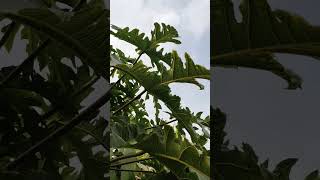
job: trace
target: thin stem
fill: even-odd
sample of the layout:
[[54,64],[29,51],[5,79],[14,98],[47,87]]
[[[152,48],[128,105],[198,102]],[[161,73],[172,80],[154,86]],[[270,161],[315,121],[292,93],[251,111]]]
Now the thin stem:
[[76,97],[77,96],[84,91],[91,87],[92,87],[92,85],[96,83],[100,78],[100,76],[96,76],[88,82],[82,87],[71,95],[72,97]]
[[137,170],[122,169],[110,168],[110,170],[119,171],[134,172],[138,172],[149,173],[158,174],[158,173],[151,171]]
[[[128,106],[130,104],[135,100],[139,98],[140,98],[140,96],[144,93],[146,92],[144,92],[140,95],[139,95],[131,100],[131,101],[127,103],[123,106],[121,107],[112,114],[111,116],[119,112],[124,108]],[[112,90],[116,85],[120,83],[120,81],[128,74],[125,74],[121,77],[112,85],[110,89]],[[137,58],[133,63],[134,66],[138,61],[139,61],[141,57],[144,53],[145,52],[141,52]]]
[[85,110],[83,111],[78,115],[64,125],[54,131],[47,136],[31,147],[22,153],[13,161],[8,163],[5,167],[8,168],[13,168],[18,162],[22,161],[25,157],[39,149],[41,146],[47,143],[51,140],[58,137],[62,136],[74,127],[83,121],[88,116],[104,105],[109,101],[111,96],[111,93],[110,88],[104,95],[91,105]]
[[[128,74],[125,74],[119,78],[112,86],[111,88],[112,88],[118,84],[120,83],[120,81]],[[133,63],[134,66],[138,61],[139,61],[141,57],[144,53],[145,52],[141,52],[137,58]]]
[[240,169],[247,172],[251,170],[248,168],[243,167],[232,163],[216,163],[216,166],[228,166],[233,167],[239,169]]
[[309,43],[293,44],[287,44],[276,46],[272,46],[261,48],[246,49],[237,51],[214,56],[211,59],[212,63],[210,64],[214,64],[214,61],[222,59],[231,58],[241,55],[253,53],[264,52],[278,52],[289,53],[293,53],[297,54],[297,51],[299,51],[299,53],[305,53],[306,50],[302,48],[304,47],[302,46],[316,46],[320,45],[320,43],[314,42],[313,43]]
[[109,166],[111,167],[115,167],[128,164],[139,162],[147,160],[154,159],[153,157],[149,157],[147,158],[139,159],[132,161],[125,162],[117,164],[111,165]]
[[147,130],[160,127],[164,126],[173,122],[178,121],[177,119],[173,120],[172,120],[168,122],[155,126],[144,129]]
[[114,112],[112,115],[115,115],[116,114],[128,106],[133,102],[138,99],[146,92],[148,91],[146,89],[144,90],[139,94],[135,97],[133,98],[118,109],[115,111]]
[[137,152],[137,153],[124,156],[123,156],[110,160],[110,163],[113,163],[119,161],[123,159],[126,159],[134,157],[140,156],[146,153],[142,151],[139,152]]

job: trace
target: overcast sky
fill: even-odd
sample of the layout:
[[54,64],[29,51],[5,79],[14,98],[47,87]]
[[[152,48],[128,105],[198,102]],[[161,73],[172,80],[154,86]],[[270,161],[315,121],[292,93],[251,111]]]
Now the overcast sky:
[[[177,50],[184,61],[184,53],[188,52],[196,63],[205,66],[209,69],[209,57],[210,35],[209,31],[210,27],[209,16],[209,0],[137,0],[111,0],[111,24],[123,27],[137,28],[149,35],[153,27],[154,22],[165,23],[174,26],[179,33],[182,44],[180,45],[165,45],[165,51]],[[171,85],[173,93],[179,95],[182,99],[182,105],[188,107],[195,112],[204,112],[204,114],[209,115],[210,95],[210,88],[208,79],[200,81],[205,85],[205,90],[199,91],[198,87],[193,85],[179,84],[175,84]],[[120,42],[114,38],[111,38],[111,44],[123,50],[130,55],[135,55],[134,48],[125,43]],[[148,111],[152,111],[153,107],[148,106]],[[147,60],[146,55],[142,59]]]
[[[238,145],[244,142],[251,144],[256,151],[262,162],[268,157],[273,165],[286,158],[299,158],[298,162],[294,168],[291,176],[291,180],[301,180],[310,172],[320,168],[320,146],[319,141],[320,133],[319,129],[320,125],[319,113],[320,97],[320,62],[313,59],[301,56],[287,55],[278,55],[280,62],[298,73],[304,80],[302,90],[285,90],[286,84],[283,80],[270,73],[266,72],[249,69],[228,69],[216,68],[211,82],[212,96],[211,101],[215,107],[220,107],[227,115],[227,132],[232,144]],[[270,0],[272,7],[277,8],[285,9],[304,16],[310,22],[314,24],[320,25],[319,14],[320,1],[308,0]]]

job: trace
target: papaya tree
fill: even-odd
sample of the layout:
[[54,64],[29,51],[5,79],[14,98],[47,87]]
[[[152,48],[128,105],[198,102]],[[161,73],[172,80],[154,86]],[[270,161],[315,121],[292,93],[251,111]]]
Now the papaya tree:
[[[282,65],[275,56],[275,53],[285,53],[308,56],[319,59],[320,55],[320,27],[310,24],[301,16],[282,10],[272,10],[267,0],[242,0],[239,8],[242,15],[242,19],[239,23],[236,19],[232,0],[211,0],[211,23],[212,27],[211,32],[211,66],[213,69],[213,76],[215,76],[214,71],[215,67],[230,68],[252,68],[270,72],[284,79],[288,84],[287,89],[294,89],[301,88],[302,84],[302,80],[296,73]],[[241,148],[232,149],[228,147],[228,141],[224,141],[225,132],[223,131],[226,121],[225,115],[218,109],[212,110],[213,126],[213,164],[212,164],[214,176],[217,180],[231,180],[236,179],[241,180],[250,179],[273,180],[289,180],[289,176],[292,166],[296,163],[297,159],[287,159],[279,163],[273,171],[268,169],[268,161],[263,162],[259,162],[257,157],[253,150],[248,144],[244,144]],[[320,178],[318,172],[314,170],[305,180],[316,180]]]
[[[17,5],[12,5],[6,9],[6,4],[1,5],[0,11],[1,31],[0,47],[2,52],[11,53],[15,43],[25,43],[26,58],[20,60],[20,64],[16,66],[1,67],[0,76],[0,179],[44,179],[48,180],[85,179],[108,179],[108,174],[109,148],[107,128],[108,124],[105,105],[110,99],[111,89],[104,88],[105,93],[94,99],[90,98],[97,86],[103,84],[106,88],[109,80],[109,56],[108,51],[109,35],[109,12],[103,0],[35,0],[30,2],[19,1]],[[87,98],[91,99],[89,104]]]
[[[167,43],[180,44],[178,32],[170,25],[155,23],[154,27],[149,36],[137,29],[121,28],[112,24],[110,34],[119,40],[134,46],[136,50],[136,56],[130,56],[119,47],[111,46],[111,76],[114,80],[112,84],[111,112],[110,131],[111,146],[110,153],[110,173],[111,179],[188,179],[192,180],[201,179],[210,179],[210,154],[205,145],[209,138],[209,117],[203,117],[201,112],[195,113],[188,108],[181,105],[181,98],[171,92],[169,85],[173,83],[187,83],[198,86],[200,90],[204,88],[196,79],[210,79],[210,70],[195,63],[189,54],[185,53],[183,60],[176,51],[165,50],[160,46]],[[145,109],[147,103],[154,104],[154,117]],[[168,116],[160,115],[165,112]]]

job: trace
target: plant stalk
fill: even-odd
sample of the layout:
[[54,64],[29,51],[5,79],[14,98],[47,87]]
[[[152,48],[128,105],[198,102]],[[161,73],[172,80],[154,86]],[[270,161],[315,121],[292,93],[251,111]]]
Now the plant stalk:
[[47,136],[31,147],[22,153],[13,161],[12,161],[5,165],[6,166],[4,167],[9,169],[13,168],[21,161],[27,156],[35,152],[42,146],[52,140],[63,135],[80,123],[88,116],[92,113],[96,111],[110,100],[111,94],[111,90],[109,89],[104,95],[91,105],[85,110],[83,111],[78,115],[64,125],[54,131]]

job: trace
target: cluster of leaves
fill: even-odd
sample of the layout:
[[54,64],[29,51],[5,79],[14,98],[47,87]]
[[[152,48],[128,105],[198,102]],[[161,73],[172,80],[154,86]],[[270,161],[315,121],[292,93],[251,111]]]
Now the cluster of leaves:
[[26,42],[26,50],[28,57],[18,66],[3,67],[0,72],[0,179],[12,180],[17,179],[75,180],[80,179],[106,179],[108,156],[108,139],[106,131],[108,122],[98,110],[108,101],[108,96],[104,95],[89,107],[82,102],[94,91],[93,85],[99,80],[109,82],[108,70],[109,65],[106,46],[109,41],[108,31],[109,13],[102,0],[81,1],[75,0],[41,0],[29,2],[32,8],[0,10],[0,21],[4,22],[5,26],[1,27],[3,34],[0,41],[0,48],[5,48],[9,53],[18,35]]
[[[205,88],[196,79],[210,79],[210,71],[204,67],[195,64],[189,55],[185,53],[185,64],[176,51],[165,53],[163,48],[158,47],[164,43],[170,43],[181,44],[178,39],[178,34],[175,28],[169,25],[155,23],[150,38],[136,29],[122,28],[112,25],[111,35],[136,47],[137,58],[132,58],[119,49],[115,48],[111,46],[111,76],[118,81],[112,83],[113,88],[111,102],[111,120],[110,124],[111,128],[111,159],[110,161],[111,179],[163,179],[167,178],[172,179],[210,179],[210,156],[209,151],[204,146],[209,138],[209,117],[202,118],[200,113],[195,114],[188,109],[181,106],[180,97],[172,94],[169,85],[173,83],[187,83],[196,85],[201,89]],[[154,118],[151,118],[145,108],[148,99],[152,101],[156,112]],[[169,119],[162,118],[159,114],[165,111],[164,107],[168,108]],[[200,134],[196,132],[195,124],[204,132]],[[145,64],[148,58],[151,62],[152,68]],[[187,133],[192,138],[186,139]],[[171,125],[174,121],[177,125]]]
[[[310,56],[318,60],[320,53],[320,27],[312,25],[305,21],[301,16],[287,12],[283,10],[275,10],[273,11],[266,0],[245,0],[241,1],[240,10],[242,17],[242,22],[237,22],[234,11],[232,0],[213,0],[211,8],[212,29],[211,34],[212,39],[211,54],[211,67],[237,67],[252,68],[269,71],[282,78],[288,82],[288,89],[294,89],[301,88],[302,81],[299,76],[279,63],[273,53],[286,53]],[[248,144],[243,144],[241,150],[238,148],[232,149],[228,148],[228,143],[224,141],[225,132],[223,130],[225,123],[225,115],[217,109],[212,111],[213,125],[213,163],[214,177],[218,180],[250,179],[273,180],[289,180],[289,174],[292,166],[296,163],[297,159],[287,159],[279,163],[273,171],[268,170],[268,160],[258,165],[258,159],[253,150]],[[316,180],[320,179],[318,171],[315,171],[305,178],[307,180]]]

